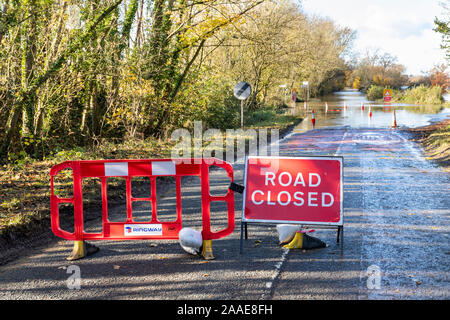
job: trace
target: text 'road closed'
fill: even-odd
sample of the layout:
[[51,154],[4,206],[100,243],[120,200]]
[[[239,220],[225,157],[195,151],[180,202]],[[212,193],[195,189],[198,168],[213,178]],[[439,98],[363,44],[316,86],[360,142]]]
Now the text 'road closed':
[[259,157],[255,158],[249,157],[246,164],[246,181],[243,217],[244,221],[276,221],[309,222],[329,224],[338,224],[342,222],[342,158],[338,157],[316,158],[285,158]]
[[[255,205],[261,205],[266,203],[273,206],[277,205],[286,206],[292,203],[295,206],[303,206],[316,207],[320,206],[325,207],[329,207],[333,205],[334,201],[334,195],[328,192],[314,192],[312,191],[307,193],[300,191],[291,192],[284,190],[272,194],[272,191],[257,190],[252,191],[251,200]],[[293,177],[291,173],[284,171],[277,175],[273,172],[267,171],[265,174],[265,180],[264,187],[273,186],[288,187],[292,186],[301,188],[307,186],[311,188],[319,187],[321,183],[322,179],[318,173],[309,173],[307,182],[306,184],[302,172],[297,172],[295,179]]]

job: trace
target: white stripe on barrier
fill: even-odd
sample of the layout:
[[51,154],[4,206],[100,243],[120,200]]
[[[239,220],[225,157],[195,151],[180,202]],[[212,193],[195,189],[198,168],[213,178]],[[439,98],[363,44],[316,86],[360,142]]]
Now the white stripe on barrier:
[[152,164],[152,175],[174,175],[176,174],[175,163],[171,161],[153,161]]
[[128,162],[109,162],[104,164],[105,168],[105,176],[128,176]]

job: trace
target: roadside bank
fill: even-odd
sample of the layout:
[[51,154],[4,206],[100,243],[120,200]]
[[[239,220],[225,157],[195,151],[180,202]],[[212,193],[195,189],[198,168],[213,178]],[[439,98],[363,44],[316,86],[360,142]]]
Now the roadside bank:
[[447,172],[450,172],[450,118],[445,119],[445,120],[422,127],[409,129],[407,130],[413,134],[413,140],[421,145],[426,155],[428,160],[431,160],[441,167]]

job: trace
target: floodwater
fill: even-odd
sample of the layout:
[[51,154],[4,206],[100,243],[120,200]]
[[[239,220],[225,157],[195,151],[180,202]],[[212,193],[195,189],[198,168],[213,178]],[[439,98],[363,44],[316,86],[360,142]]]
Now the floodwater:
[[296,103],[295,108],[290,108],[289,112],[303,116],[305,120],[300,125],[295,128],[295,132],[304,132],[312,129],[312,124],[311,119],[313,110],[316,121],[315,128],[349,126],[353,128],[388,128],[392,126],[394,119],[394,110],[396,123],[400,127],[408,127],[413,128],[427,125],[434,122],[450,117],[450,108],[445,108],[444,105],[419,105],[392,103],[378,103],[367,100],[366,95],[356,90],[349,89],[334,93],[334,94],[310,101],[306,104],[302,102]]

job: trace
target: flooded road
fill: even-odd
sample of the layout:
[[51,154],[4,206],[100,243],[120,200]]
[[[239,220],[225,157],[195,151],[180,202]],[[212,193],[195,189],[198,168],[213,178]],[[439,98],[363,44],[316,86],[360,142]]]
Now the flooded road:
[[304,132],[312,129],[311,119],[312,111],[314,110],[316,121],[315,128],[346,126],[354,128],[390,128],[393,122],[393,115],[394,109],[396,114],[396,122],[399,127],[407,127],[411,128],[423,126],[450,117],[450,109],[443,106],[435,105],[417,105],[393,103],[377,103],[367,100],[364,94],[356,90],[344,90],[322,98],[321,100],[316,99],[307,103],[297,102],[295,109],[291,107],[289,112],[305,117],[305,121],[295,128],[295,132]]

